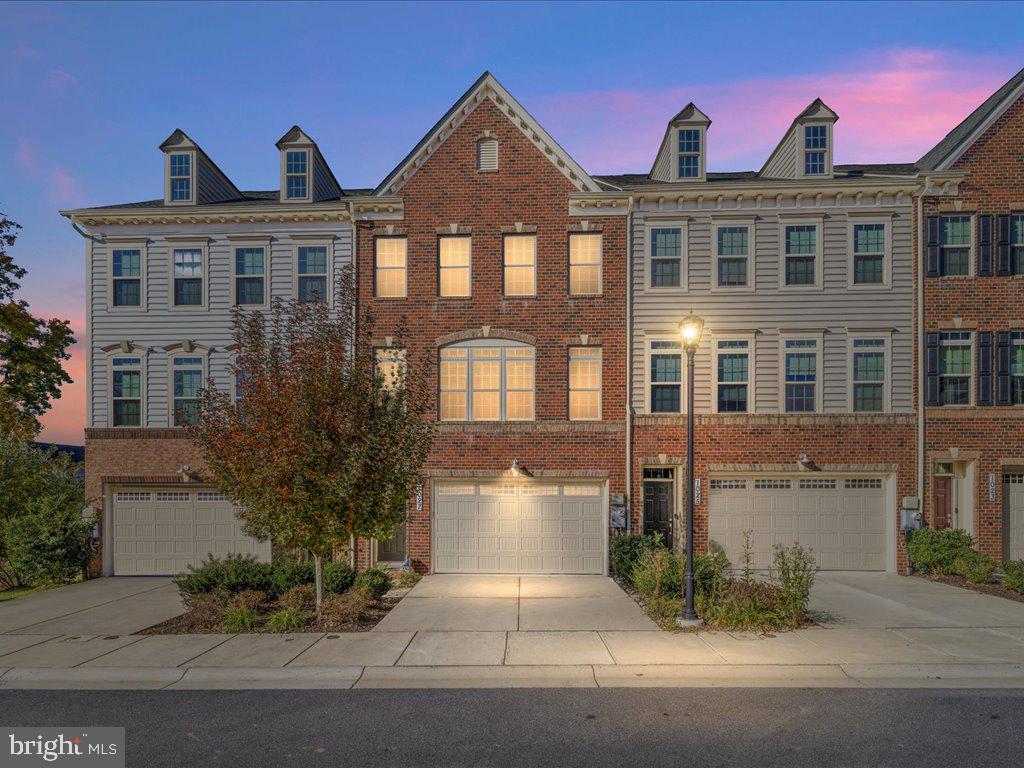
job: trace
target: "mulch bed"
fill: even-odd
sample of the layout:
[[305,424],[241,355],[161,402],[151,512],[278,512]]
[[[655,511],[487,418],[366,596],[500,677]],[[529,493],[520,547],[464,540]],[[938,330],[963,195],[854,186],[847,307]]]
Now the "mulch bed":
[[[369,609],[363,613],[359,620],[340,626],[333,626],[328,629],[319,626],[314,622],[289,632],[288,634],[302,633],[339,632],[365,632],[374,628],[401,599],[385,597],[371,605]],[[138,634],[151,635],[200,634],[225,634],[221,627],[199,627],[187,612],[175,617],[140,631]],[[256,628],[251,634],[271,634],[262,628]]]
[[1000,583],[989,583],[975,584],[960,576],[939,574],[924,574],[915,572],[913,576],[921,579],[944,584],[984,594],[1024,603],[1024,596],[1006,588]]

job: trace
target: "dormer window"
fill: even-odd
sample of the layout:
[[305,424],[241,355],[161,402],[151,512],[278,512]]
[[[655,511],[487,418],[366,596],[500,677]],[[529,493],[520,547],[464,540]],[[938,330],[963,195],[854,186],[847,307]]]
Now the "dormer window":
[[824,124],[804,125],[804,175],[808,176],[817,175],[824,175],[828,173],[827,153],[828,149],[828,126]]
[[192,198],[192,157],[190,153],[174,153],[169,155],[169,189],[171,202],[190,202]]
[[308,198],[309,180],[309,161],[308,150],[288,150],[286,154],[286,198],[304,200]]
[[701,178],[701,135],[702,131],[698,128],[683,128],[678,130],[678,175],[680,179],[691,178]]

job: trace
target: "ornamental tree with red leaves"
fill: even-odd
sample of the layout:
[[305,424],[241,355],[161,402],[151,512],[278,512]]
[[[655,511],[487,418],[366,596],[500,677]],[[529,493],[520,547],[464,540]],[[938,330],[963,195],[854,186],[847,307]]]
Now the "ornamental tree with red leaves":
[[[421,471],[435,435],[426,360],[405,356],[400,334],[386,351],[372,346],[373,319],[368,310],[358,311],[353,271],[347,268],[339,278],[333,304],[275,300],[268,313],[235,311],[235,393],[224,393],[210,382],[201,394],[197,423],[191,432],[203,451],[212,476],[235,505],[247,533],[286,548],[308,550],[315,560],[317,608],[322,602],[322,559],[348,546],[352,537],[385,539],[404,521],[408,500],[422,480]],[[396,361],[378,365],[378,359]]]

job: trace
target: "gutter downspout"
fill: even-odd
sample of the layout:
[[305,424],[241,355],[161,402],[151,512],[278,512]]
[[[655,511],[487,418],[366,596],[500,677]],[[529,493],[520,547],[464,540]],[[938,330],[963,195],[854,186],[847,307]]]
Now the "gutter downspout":
[[627,271],[626,316],[626,360],[625,405],[626,427],[625,435],[626,449],[625,483],[626,487],[626,529],[627,535],[632,533],[632,511],[633,507],[632,488],[632,403],[633,347],[632,297],[633,285],[633,231],[632,214],[634,199],[632,195],[628,198],[627,213],[627,230],[626,267]]
[[917,299],[918,309],[917,326],[918,376],[917,409],[918,468],[917,489],[919,512],[923,515],[924,504],[926,461],[925,441],[926,433],[925,410],[925,399],[924,394],[927,383],[924,338],[925,329],[924,312],[925,308],[924,271],[923,261],[925,257],[924,246],[923,197],[928,186],[927,176],[917,198],[917,257],[916,261],[917,275]]

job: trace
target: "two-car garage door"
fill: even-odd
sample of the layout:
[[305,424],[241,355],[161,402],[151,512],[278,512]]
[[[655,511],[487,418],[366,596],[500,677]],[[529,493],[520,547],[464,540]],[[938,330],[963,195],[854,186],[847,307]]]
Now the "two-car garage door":
[[734,567],[741,566],[745,532],[750,531],[752,566],[758,570],[771,566],[774,545],[789,546],[796,542],[811,549],[820,568],[827,570],[885,570],[887,566],[887,499],[884,479],[877,477],[819,477],[750,477],[711,478],[709,486],[709,540],[723,549]]
[[113,491],[111,503],[112,560],[114,575],[169,575],[185,571],[187,566],[200,564],[210,554],[220,557],[230,553],[252,554],[262,561],[270,561],[271,544],[245,535],[233,505],[216,489],[186,490],[173,487],[164,488],[138,487]]
[[433,538],[435,571],[441,573],[519,573],[602,574],[606,573],[607,523],[608,515],[604,483],[593,482],[526,481],[513,482],[468,480],[437,483],[434,488]]

